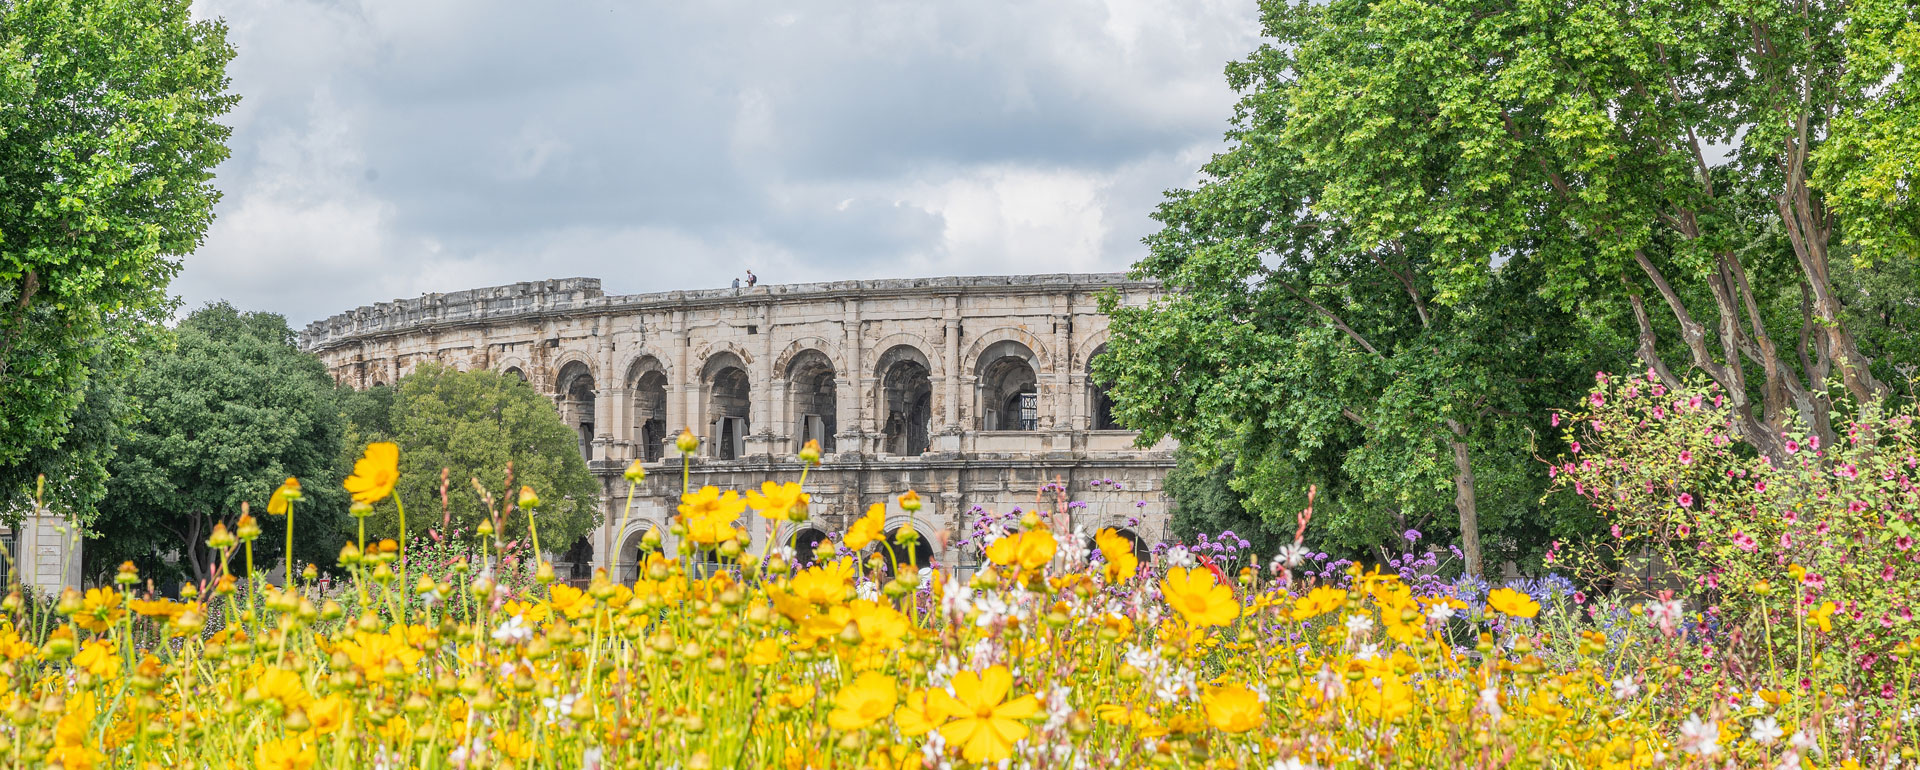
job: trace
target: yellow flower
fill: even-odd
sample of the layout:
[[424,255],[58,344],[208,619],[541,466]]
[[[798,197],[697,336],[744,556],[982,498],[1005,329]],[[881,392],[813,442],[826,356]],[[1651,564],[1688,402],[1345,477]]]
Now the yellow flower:
[[1033,529],[1002,537],[992,543],[985,552],[989,560],[997,564],[1015,566],[1031,570],[1040,568],[1052,560],[1058,548],[1058,543],[1050,531],[1043,529]]
[[369,681],[381,682],[386,679],[386,667],[389,662],[397,662],[404,671],[412,672],[425,653],[408,643],[405,631],[398,627],[384,633],[353,632],[353,639],[339,643],[335,649],[346,656]]
[[517,762],[528,760],[533,754],[534,748],[532,743],[516,730],[509,730],[495,733],[493,737],[493,743],[496,749]]
[[1345,590],[1327,586],[1323,586],[1315,589],[1295,603],[1291,613],[1292,620],[1304,621],[1332,611],[1345,603],[1348,594]]
[[885,505],[877,503],[870,506],[865,516],[855,522],[848,530],[843,540],[846,546],[856,552],[882,537],[884,533]]
[[1139,563],[1131,542],[1111,528],[1105,528],[1096,533],[1096,544],[1105,561],[1103,574],[1108,583],[1119,583],[1131,579],[1137,572]]
[[915,737],[926,734],[957,715],[940,708],[941,701],[932,698],[932,690],[921,690],[908,695],[894,715],[896,725],[904,736]]
[[81,610],[73,616],[74,623],[84,629],[98,633],[102,633],[125,617],[125,611],[121,607],[122,595],[112,587],[97,587],[86,591]]
[[1189,624],[1199,627],[1228,625],[1240,616],[1240,606],[1229,588],[1219,584],[1211,571],[1203,569],[1172,568],[1159,585],[1166,602],[1184,617]]
[[316,735],[326,735],[337,731],[345,724],[347,713],[346,702],[343,696],[337,694],[314,700],[304,708]]
[[1831,616],[1839,609],[1835,602],[1827,601],[1808,612],[1808,618],[1816,624],[1821,632],[1832,632]]
[[121,660],[117,653],[116,646],[113,642],[100,639],[95,639],[86,643],[72,661],[74,666],[102,678],[111,679],[118,675],[121,665]]
[[745,662],[754,666],[767,666],[779,662],[784,656],[784,646],[780,640],[769,638],[756,641],[745,658]]
[[1488,608],[1514,617],[1525,618],[1533,618],[1539,613],[1540,605],[1524,593],[1508,588],[1498,588],[1490,592],[1487,598]]
[[800,484],[792,482],[780,484],[770,481],[764,481],[760,492],[748,491],[746,495],[747,505],[757,511],[760,517],[776,521],[785,521],[791,511],[797,507],[803,509],[810,501],[810,495],[802,491]]
[[893,709],[897,701],[897,685],[892,677],[875,671],[869,671],[862,674],[851,683],[841,688],[836,695],[834,708],[827,716],[828,725],[835,729],[845,731],[860,730],[888,715]]
[[895,609],[891,605],[862,599],[851,602],[848,606],[862,639],[862,644],[879,649],[895,649],[902,646],[911,629],[911,621],[907,616]]
[[290,476],[271,495],[268,503],[267,510],[270,515],[285,516],[290,509],[291,502],[302,498],[300,484],[296,478]]
[[305,745],[300,736],[294,736],[268,741],[264,741],[255,748],[255,770],[305,770],[313,766],[317,759],[317,752],[313,746]]
[[376,442],[366,447],[363,457],[356,461],[353,473],[342,484],[356,502],[371,504],[380,501],[392,493],[398,477],[398,447],[390,442]]
[[961,746],[964,758],[972,763],[997,762],[1010,758],[1013,745],[1028,734],[1029,728],[1019,720],[1031,718],[1039,711],[1039,704],[1032,694],[1006,701],[1012,684],[1011,675],[1005,666],[997,665],[981,673],[962,672],[951,678],[952,696],[942,690],[932,690],[929,699],[937,703],[931,707],[940,713],[952,715],[953,719],[939,728],[950,744]]
[[1232,733],[1243,733],[1261,726],[1265,720],[1264,706],[1257,693],[1238,684],[1228,684],[1217,688],[1210,688],[1203,693],[1202,700],[1208,722],[1215,728]]
[[594,604],[593,598],[585,592],[571,586],[556,583],[550,587],[550,607],[571,619],[577,619],[592,612]]
[[255,685],[261,696],[278,701],[287,709],[303,707],[311,698],[300,676],[294,672],[277,668],[269,668],[258,677]]
[[802,684],[795,686],[784,692],[776,692],[773,696],[775,704],[786,708],[798,710],[806,707],[813,701],[816,691],[812,685]]
[[729,490],[723,494],[715,487],[705,486],[696,492],[683,496],[678,509],[688,530],[687,538],[693,542],[704,545],[713,545],[738,537],[734,525],[739,515],[746,507],[746,501],[740,498],[736,491]]

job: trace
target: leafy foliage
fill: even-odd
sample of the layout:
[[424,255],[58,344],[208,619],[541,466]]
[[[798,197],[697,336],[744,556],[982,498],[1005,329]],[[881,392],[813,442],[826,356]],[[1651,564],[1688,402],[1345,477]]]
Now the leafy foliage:
[[[580,456],[578,435],[560,419],[552,403],[518,378],[489,371],[464,372],[428,363],[399,380],[389,395],[376,388],[348,399],[356,422],[353,429],[358,441],[391,440],[399,445],[401,479],[395,493],[408,508],[408,529],[414,533],[451,527],[472,531],[486,516],[486,507],[471,482],[476,479],[499,506],[513,500],[506,473],[511,463],[513,488],[532,486],[542,500],[537,519],[543,548],[560,552],[599,523],[599,485]],[[382,504],[368,521],[369,533],[391,538],[398,533],[398,520],[393,508]],[[516,510],[499,532],[524,532],[524,513]],[[441,492],[443,467],[446,471],[447,492],[443,509]]]
[[[118,374],[150,343],[170,302],[164,291],[181,258],[199,244],[213,215],[212,169],[227,156],[227,128],[215,122],[238,98],[228,93],[224,67],[232,55],[221,22],[192,20],[187,0],[112,2],[56,0],[0,0],[0,465],[15,467],[30,453],[59,445],[90,387],[110,387],[105,380],[90,380],[90,368],[105,365]],[[97,437],[79,438],[73,468],[99,456]],[[75,471],[85,479],[97,479],[97,468]]]
[[179,324],[175,348],[151,354],[128,386],[129,396],[141,405],[142,418],[119,449],[83,555],[89,574],[107,575],[123,560],[132,560],[150,577],[209,578],[215,564],[204,542],[216,523],[232,524],[247,502],[264,533],[253,545],[257,565],[277,563],[284,549],[284,521],[265,514],[270,493],[289,475],[301,479],[306,497],[295,507],[296,555],[301,562],[330,564],[344,532],[346,497],[339,485],[342,425],[334,384],[320,361],[296,348],[294,333],[279,314],[240,312],[224,302],[196,310]]

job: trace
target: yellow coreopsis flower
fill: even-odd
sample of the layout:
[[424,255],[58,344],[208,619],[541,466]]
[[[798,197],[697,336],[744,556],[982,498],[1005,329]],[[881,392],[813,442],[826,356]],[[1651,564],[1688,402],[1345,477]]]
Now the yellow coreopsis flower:
[[517,762],[524,761],[532,757],[534,750],[533,743],[516,730],[508,730],[495,733],[493,737],[493,746],[503,754]]
[[1050,530],[1042,528],[1029,530],[1021,534],[1017,550],[1017,557],[1021,567],[1029,570],[1038,569],[1052,560],[1058,549],[1058,543]]
[[354,501],[369,504],[382,500],[392,493],[398,477],[398,449],[396,444],[389,442],[377,442],[367,446],[362,457],[355,464],[353,474],[343,481],[344,488],[349,491]]
[[1507,588],[1498,588],[1488,593],[1487,602],[1489,609],[1514,617],[1531,618],[1537,616],[1541,606],[1525,593]]
[[688,530],[687,538],[692,542],[704,545],[713,545],[737,537],[734,525],[747,503],[734,491],[730,490],[722,494],[716,487],[706,486],[694,493],[684,495],[678,509]]
[[915,737],[925,734],[939,727],[947,721],[957,715],[940,708],[941,701],[931,698],[933,690],[921,690],[908,695],[894,714],[895,724],[904,736]]
[[550,606],[570,619],[577,619],[591,613],[595,604],[592,597],[582,590],[563,584],[555,584],[550,587]]
[[317,760],[317,753],[314,747],[305,743],[299,735],[269,741],[264,741],[255,749],[255,770],[306,770],[314,765]]
[[256,681],[255,686],[262,697],[278,701],[287,709],[302,707],[312,699],[306,689],[300,675],[292,671],[278,668],[269,668],[260,675]]
[[121,667],[121,661],[114,643],[103,639],[95,639],[86,643],[72,661],[75,667],[102,678],[111,679],[118,675]]
[[884,717],[892,712],[897,701],[897,684],[891,676],[875,671],[869,671],[862,674],[851,683],[841,688],[836,695],[834,708],[827,716],[828,725],[835,729],[845,731],[860,730]]
[[1322,586],[1313,590],[1307,595],[1296,602],[1291,612],[1292,619],[1296,621],[1304,621],[1332,611],[1345,603],[1348,591],[1328,586]]
[[346,702],[343,696],[336,694],[314,700],[304,708],[312,726],[311,728],[317,735],[326,735],[337,731],[345,724],[348,711]]
[[293,477],[289,477],[271,495],[268,503],[267,510],[270,515],[285,516],[290,509],[292,501],[302,498],[299,480]]
[[1208,722],[1215,728],[1232,733],[1243,733],[1261,726],[1265,721],[1264,707],[1257,693],[1239,684],[1228,684],[1217,688],[1210,688],[1203,693],[1202,700]]
[[804,509],[810,501],[810,495],[802,491],[800,484],[793,482],[780,484],[770,481],[764,481],[759,492],[749,490],[746,494],[747,505],[758,512],[759,517],[776,521],[786,521],[790,511],[796,508]]
[[847,547],[857,552],[861,550],[871,543],[880,539],[884,535],[885,505],[877,503],[870,506],[865,516],[856,521],[848,530],[843,540]]
[[1106,563],[1103,569],[1103,574],[1108,583],[1119,583],[1131,579],[1137,573],[1139,562],[1134,552],[1133,544],[1112,528],[1104,528],[1095,535],[1096,544]]
[[1211,571],[1203,569],[1172,568],[1160,583],[1163,599],[1192,625],[1198,627],[1228,625],[1238,618],[1241,609],[1230,588],[1219,584]]
[[121,594],[113,588],[104,586],[90,589],[86,591],[80,611],[73,616],[74,623],[84,629],[98,633],[103,632],[126,616],[125,610],[121,608],[122,598]]
[[745,662],[754,666],[767,666],[778,662],[784,658],[785,647],[781,640],[769,638],[754,642],[745,658]]
[[901,647],[911,630],[911,620],[890,605],[858,598],[847,606],[860,633],[863,645],[879,649],[895,649]]
[[952,695],[943,690],[932,690],[929,697],[938,713],[949,714],[954,718],[939,728],[950,744],[961,746],[964,759],[973,763],[996,762],[1011,758],[1013,745],[1028,734],[1029,728],[1020,721],[1034,716],[1039,711],[1039,702],[1030,694],[1007,701],[1013,679],[1005,666],[997,665],[983,672],[961,672],[951,679]]
[[1827,601],[1808,612],[1808,618],[1816,624],[1821,632],[1832,632],[1831,616],[1840,608],[1835,602]]

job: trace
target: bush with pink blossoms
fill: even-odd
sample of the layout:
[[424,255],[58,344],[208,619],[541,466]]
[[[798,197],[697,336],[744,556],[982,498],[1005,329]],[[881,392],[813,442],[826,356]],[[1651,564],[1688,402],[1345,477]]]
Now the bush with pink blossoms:
[[1920,630],[1913,617],[1920,608],[1920,520],[1920,436],[1913,407],[1887,412],[1865,407],[1852,423],[1834,426],[1836,438],[1824,442],[1816,435],[1786,435],[1780,456],[1768,457],[1740,439],[1729,399],[1712,384],[1669,390],[1651,375],[1601,375],[1580,411],[1555,416],[1572,453],[1553,466],[1554,488],[1583,496],[1609,519],[1610,535],[1568,557],[1572,567],[1591,579],[1632,594],[1673,588],[1694,599],[1728,647],[1749,651],[1745,667],[1781,666],[1777,645],[1793,653],[1816,646],[1825,652],[1809,666],[1835,666],[1835,681],[1856,692],[1875,690],[1897,664],[1888,654]]

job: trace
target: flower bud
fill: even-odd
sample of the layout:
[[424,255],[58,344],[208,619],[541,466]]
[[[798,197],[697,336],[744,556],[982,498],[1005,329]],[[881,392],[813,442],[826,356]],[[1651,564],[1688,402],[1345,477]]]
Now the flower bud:
[[641,549],[645,552],[655,552],[660,550],[663,544],[661,535],[657,526],[653,526],[648,529],[641,539]]
[[249,513],[243,513],[237,522],[236,534],[240,542],[246,543],[251,542],[258,538],[262,531],[255,520]]
[[131,585],[138,583],[139,579],[137,567],[130,561],[124,561],[119,567],[115,579],[115,583],[122,586]]
[[646,475],[645,469],[641,460],[636,459],[628,466],[623,475],[630,483],[637,483],[645,479]]
[[810,465],[815,465],[820,462],[821,452],[821,448],[817,440],[809,439],[802,447],[798,454],[798,458],[804,463]]
[[311,582],[317,580],[319,574],[315,565],[309,564],[300,572],[304,581]]
[[[912,522],[908,521],[901,526],[895,533],[895,538],[897,543],[910,549],[913,544],[919,539],[919,535],[917,531],[913,526]],[[917,501],[914,507],[918,508]],[[903,507],[905,499],[903,496]]]
[[551,562],[541,560],[536,571],[535,578],[537,582],[543,585],[552,583],[555,579],[555,571]]
[[520,489],[518,500],[519,507],[530,510],[538,508],[541,503],[537,495],[531,487],[523,485]]
[[216,550],[223,550],[231,548],[236,544],[236,540],[223,523],[216,523],[215,528],[206,543],[209,548]]
[[908,512],[916,512],[922,508],[922,502],[916,491],[908,490],[898,498],[899,505],[904,510]]
[[350,566],[358,564],[361,560],[362,554],[356,544],[349,542],[342,547],[338,559],[339,563]]
[[489,537],[493,535],[495,531],[494,527],[490,519],[484,519],[476,526],[476,533],[483,537]]
[[683,428],[682,433],[676,438],[675,445],[678,450],[684,454],[691,454],[699,447],[699,439],[691,432],[690,428]]

